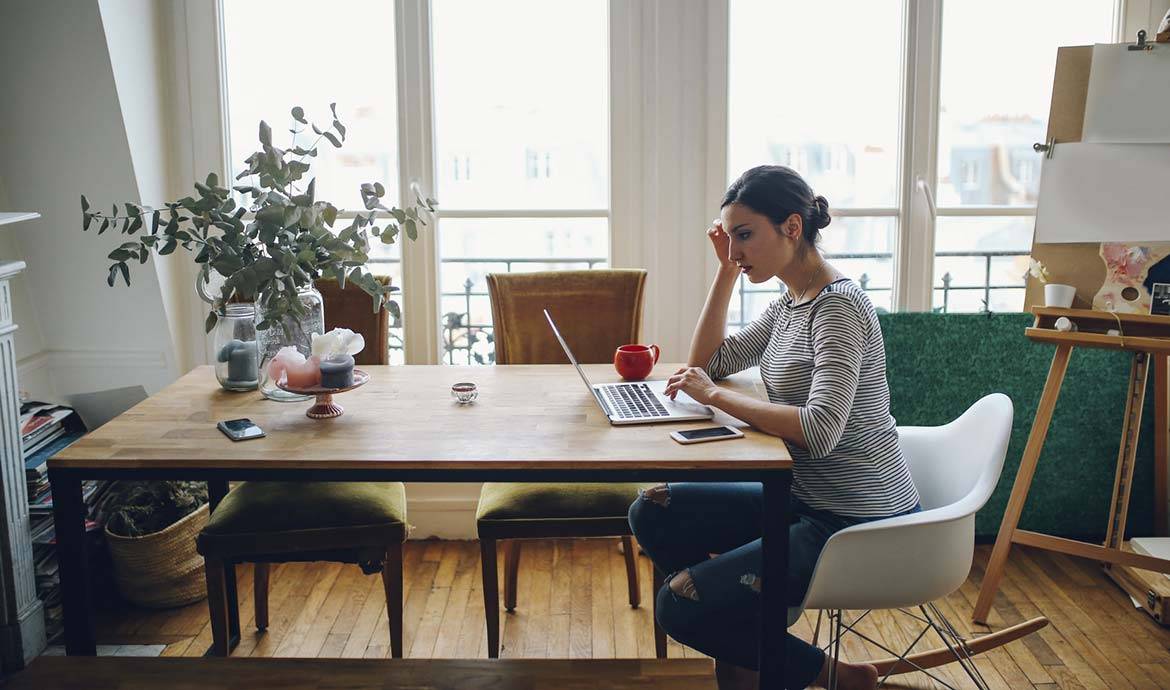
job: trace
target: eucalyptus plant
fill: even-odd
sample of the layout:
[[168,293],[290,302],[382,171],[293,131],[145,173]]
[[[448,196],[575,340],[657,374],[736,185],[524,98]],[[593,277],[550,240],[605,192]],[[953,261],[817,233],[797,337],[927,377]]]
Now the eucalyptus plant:
[[[400,318],[399,305],[389,296],[399,288],[381,284],[367,268],[371,235],[383,244],[394,244],[402,233],[412,240],[433,216],[437,202],[412,190],[415,202],[402,208],[384,206],[385,187],[378,181],[359,186],[365,212],[358,211],[347,226],[335,232],[334,225],[343,212],[329,202],[315,198],[315,179],[306,178],[322,138],[338,149],[346,139],[346,128],[337,117],[336,104],[330,104],[332,124],[324,130],[307,120],[302,107],[292,107],[291,146],[285,150],[274,145],[270,126],[262,120],[259,125],[260,149],[244,159],[248,167],[235,180],[247,180],[232,189],[251,198],[248,206],[239,205],[214,172],[194,185],[197,195],[165,203],[161,210],[126,202],[121,216],[116,203],[109,214],[94,209],[82,194],[83,232],[95,226],[99,235],[112,228],[134,238],[109,252],[110,265],[107,283],[113,287],[119,275],[130,285],[130,262],[145,264],[153,252],[168,256],[180,246],[194,254],[200,285],[209,285],[212,270],[224,279],[205,323],[207,332],[213,329],[222,304],[235,301],[255,302],[261,319],[256,328],[264,330],[277,326],[289,329],[288,321],[306,315],[296,291],[323,277],[336,279],[343,288],[348,280],[370,295],[374,312],[385,307],[395,319]],[[308,148],[297,144],[297,137],[310,129],[317,137]]]

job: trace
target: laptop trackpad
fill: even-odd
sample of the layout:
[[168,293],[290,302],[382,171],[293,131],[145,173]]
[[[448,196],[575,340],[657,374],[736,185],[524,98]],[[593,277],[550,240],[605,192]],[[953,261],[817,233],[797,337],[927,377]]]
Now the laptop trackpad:
[[665,397],[665,405],[667,409],[675,413],[692,415],[714,415],[710,407],[700,404],[684,392],[679,392],[672,402],[664,393],[667,384],[665,380],[646,382],[653,391]]

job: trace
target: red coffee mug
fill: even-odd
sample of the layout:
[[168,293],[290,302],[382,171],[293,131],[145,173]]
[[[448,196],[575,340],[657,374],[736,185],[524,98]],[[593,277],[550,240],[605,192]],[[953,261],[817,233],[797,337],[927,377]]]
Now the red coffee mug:
[[614,357],[614,366],[623,379],[633,381],[645,379],[651,372],[659,357],[660,352],[657,345],[648,345],[629,344],[618,347]]

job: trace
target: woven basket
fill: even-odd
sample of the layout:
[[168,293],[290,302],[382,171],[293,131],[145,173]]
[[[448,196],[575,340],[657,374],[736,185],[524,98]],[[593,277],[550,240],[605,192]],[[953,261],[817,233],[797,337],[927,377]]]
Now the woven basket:
[[106,528],[105,535],[113,562],[115,579],[122,596],[129,601],[141,606],[152,608],[170,608],[194,603],[206,597],[206,583],[204,573],[204,560],[196,551],[196,537],[208,522],[209,509],[206,504],[161,531],[139,537],[127,537],[114,534]]

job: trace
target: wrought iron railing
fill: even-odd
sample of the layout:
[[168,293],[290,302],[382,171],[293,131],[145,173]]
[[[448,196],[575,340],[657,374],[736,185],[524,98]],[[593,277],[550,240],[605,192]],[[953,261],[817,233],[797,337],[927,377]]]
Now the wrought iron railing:
[[[492,364],[495,359],[492,324],[472,321],[472,298],[489,296],[486,287],[467,277],[462,284],[462,290],[442,292],[442,298],[458,298],[462,303],[462,311],[449,311],[443,314],[443,359],[450,364]],[[952,292],[981,291],[984,309],[989,309],[992,291],[1025,288],[1022,276],[1018,282],[1007,284],[992,284],[992,266],[995,259],[1025,257],[1029,253],[1020,251],[939,251],[936,258],[983,258],[983,279],[981,284],[958,285],[949,271],[941,277],[941,284],[933,286],[935,291],[941,291],[941,304],[934,307],[934,311],[946,313],[950,308]],[[558,268],[594,268],[607,265],[607,259],[600,257],[532,258],[489,258],[449,257],[442,260],[443,264],[492,264],[504,266],[506,272],[512,272],[515,266],[540,264]],[[732,329],[743,328],[751,320],[746,318],[749,300],[756,295],[783,295],[786,288],[782,285],[767,288],[751,286],[741,276],[739,285],[737,318],[728,322]],[[402,323],[396,318],[391,325],[390,344],[392,360],[400,360],[403,347]],[[892,260],[891,253],[862,253],[832,253],[826,258],[840,260]],[[869,274],[863,273],[856,280],[867,293],[887,297],[894,287],[890,285],[874,285]],[[376,259],[372,263],[387,264],[398,263],[400,259]]]

